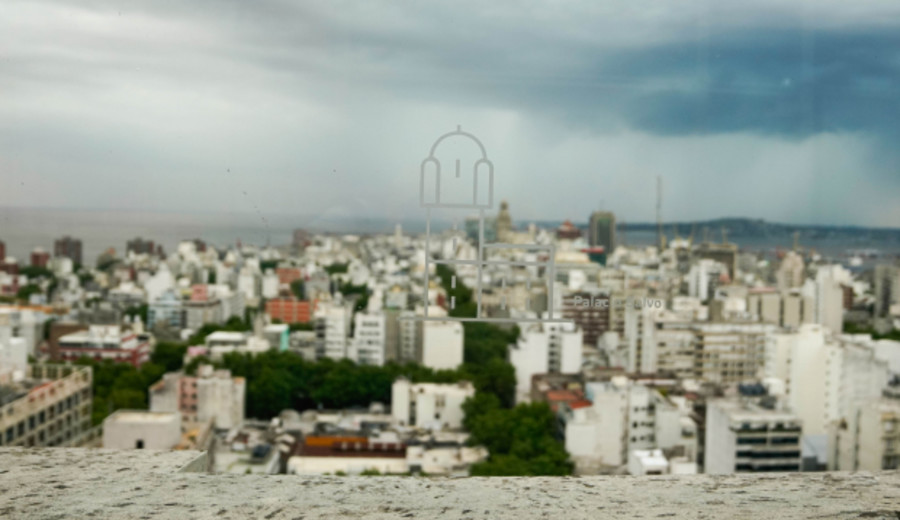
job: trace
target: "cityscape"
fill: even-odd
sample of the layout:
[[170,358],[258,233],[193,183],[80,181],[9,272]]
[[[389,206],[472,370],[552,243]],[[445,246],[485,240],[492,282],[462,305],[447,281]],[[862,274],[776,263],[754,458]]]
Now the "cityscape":
[[[615,213],[595,210],[581,225],[568,220],[553,229],[515,220],[511,204],[501,201],[497,214],[430,233],[351,234],[319,233],[297,228],[288,245],[210,244],[199,238],[183,240],[170,252],[149,238],[137,237],[90,260],[79,237],[63,236],[19,262],[0,245],[0,398],[0,433],[3,447],[88,447],[206,451],[214,473],[316,475],[496,476],[713,474],[893,470],[900,466],[900,267],[895,254],[856,249],[830,259],[798,241],[772,255],[732,243],[725,228],[719,240],[683,234],[659,222],[656,245],[623,246]],[[481,245],[489,256],[474,266]]]
[[615,0],[402,2],[391,0],[129,1],[3,0],[0,18],[0,519],[382,520],[713,519],[900,519],[900,1],[807,1]]

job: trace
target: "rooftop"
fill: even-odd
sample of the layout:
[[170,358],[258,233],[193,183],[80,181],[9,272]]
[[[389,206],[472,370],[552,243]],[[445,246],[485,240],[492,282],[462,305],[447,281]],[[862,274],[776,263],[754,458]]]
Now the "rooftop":
[[268,520],[354,518],[395,519],[512,519],[665,518],[669,520],[705,518],[852,519],[896,519],[900,495],[900,473],[810,473],[716,476],[591,477],[443,478],[401,477],[303,477],[292,475],[211,475],[202,473],[207,463],[202,453],[191,451],[162,452],[145,450],[125,451],[53,448],[39,449],[0,448],[0,516],[7,518],[227,519],[264,518]]
[[108,417],[105,421],[112,422],[143,423],[166,423],[178,418],[178,414],[173,412],[156,412],[136,410],[118,410]]

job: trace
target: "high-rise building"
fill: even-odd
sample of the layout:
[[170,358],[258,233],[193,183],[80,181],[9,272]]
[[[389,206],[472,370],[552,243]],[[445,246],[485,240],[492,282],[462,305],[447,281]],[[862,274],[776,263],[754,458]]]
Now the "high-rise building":
[[564,298],[562,315],[564,319],[573,321],[582,332],[582,339],[585,345],[596,346],[599,338],[603,333],[611,330],[610,309],[610,295],[602,292],[595,292],[582,291],[569,294]]
[[884,318],[890,314],[892,305],[900,303],[900,268],[895,265],[884,264],[875,266],[874,275],[875,317]]
[[0,240],[0,264],[1,262],[2,264],[6,257],[6,246],[4,242]]
[[815,282],[815,295],[816,303],[815,322],[822,325],[835,333],[840,333],[843,329],[844,296],[843,285],[851,285],[852,277],[848,271],[839,265],[827,265],[818,267]]
[[383,365],[385,360],[386,334],[386,320],[384,315],[378,314],[369,314],[360,312],[354,316],[354,337],[351,344],[351,359],[361,365],[374,365],[379,366]]
[[615,214],[611,212],[595,211],[590,215],[588,240],[591,247],[602,247],[606,250],[608,254],[614,249],[616,240],[616,223]]
[[785,381],[788,404],[804,422],[805,433],[812,435],[825,435],[830,424],[848,417],[862,404],[878,398],[888,383],[888,363],[877,358],[874,347],[863,340],[829,336],[825,328],[817,324],[806,324],[794,333],[771,334],[766,345],[766,361],[764,365],[764,376]]
[[55,241],[54,246],[54,257],[67,257],[77,264],[82,264],[82,244],[81,240],[73,238],[69,236],[65,236]]

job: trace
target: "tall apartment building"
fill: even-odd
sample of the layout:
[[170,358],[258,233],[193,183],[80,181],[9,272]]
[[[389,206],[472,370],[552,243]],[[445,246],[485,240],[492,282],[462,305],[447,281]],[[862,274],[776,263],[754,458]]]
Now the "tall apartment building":
[[695,377],[696,373],[695,361],[697,357],[695,345],[695,333],[692,327],[692,321],[679,319],[677,315],[665,313],[656,321],[656,329],[653,334],[656,342],[657,368],[658,373],[681,379],[691,379]]
[[829,265],[827,266],[819,266],[814,284],[816,305],[815,322],[822,325],[835,333],[840,333],[843,329],[844,296],[843,285],[852,283],[852,278],[849,272],[839,265]]
[[[665,312],[653,318],[652,338],[647,338],[655,343],[656,368],[657,372],[682,378],[726,385],[751,381],[759,378],[765,365],[767,338],[777,330],[777,325],[752,322],[699,322],[683,320],[673,313]],[[652,353],[642,350],[641,355],[645,357]]]
[[815,299],[805,295],[801,291],[795,290],[780,292],[773,290],[761,290],[757,289],[749,291],[747,298],[747,311],[758,320],[767,323],[777,324],[783,327],[796,328],[805,323],[815,323],[816,304]]
[[884,264],[875,266],[874,275],[875,317],[881,318],[888,317],[891,313],[891,307],[900,304],[900,269],[897,265]]
[[54,365],[28,365],[24,379],[18,379],[10,372],[4,372],[0,365],[0,446],[79,446],[91,430],[92,384],[92,372],[90,367]]
[[150,387],[150,412],[180,412],[185,423],[205,423],[212,420],[218,429],[230,429],[243,424],[246,387],[245,379],[241,377],[232,377],[230,370],[215,370],[209,364],[198,367],[196,376],[187,375],[181,372],[171,372],[164,375],[162,379]]
[[588,240],[590,247],[603,247],[609,255],[615,249],[616,236],[616,221],[615,214],[611,212],[595,211],[590,216],[589,225]]
[[692,326],[694,333],[695,361],[694,378],[701,381],[722,384],[732,384],[750,381],[758,378],[765,364],[766,337],[777,329],[775,325],[760,323],[723,322],[719,323],[696,323]]
[[597,346],[597,341],[605,332],[612,330],[611,321],[611,315],[614,311],[611,307],[611,298],[608,292],[579,291],[568,294],[563,299],[562,315],[564,319],[574,322],[582,333],[582,339],[585,345]]
[[876,471],[900,469],[900,399],[885,399],[865,403],[847,418],[837,423],[832,424],[829,434],[829,461],[828,470],[833,471]]
[[65,236],[56,240],[54,244],[54,257],[66,257],[72,260],[76,264],[82,264],[82,244],[81,240],[73,238],[69,236]]
[[757,472],[787,472],[800,471],[802,458],[800,441],[803,431],[802,422],[797,415],[788,411],[766,408],[748,401],[728,400],[708,401],[706,410],[704,459],[706,474],[723,474]]
[[556,373],[571,374],[580,372],[582,364],[582,350],[583,346],[582,331],[573,323],[536,323],[525,326],[521,331],[517,343],[509,347],[509,359],[515,370],[516,376],[516,402],[525,402],[530,401],[532,377],[538,374]]
[[640,306],[626,305],[624,310],[625,320],[625,332],[623,336],[628,350],[626,370],[631,373],[655,373],[658,368],[658,355],[656,335],[656,325],[658,317],[662,314],[663,308],[650,305],[644,305],[644,301]]
[[354,318],[354,336],[351,343],[352,359],[357,363],[363,365],[371,365],[382,366],[385,361],[385,353],[386,339],[385,316],[378,314],[357,313]]
[[862,404],[880,397],[888,381],[888,364],[876,356],[875,348],[863,340],[848,336],[831,336],[823,326],[816,324],[808,324],[800,327],[797,332],[773,334],[767,342],[764,376],[784,380],[788,404],[803,421],[805,433],[809,435],[824,435],[828,433],[829,425],[849,417]]
[[350,321],[352,317],[352,312],[347,306],[334,303],[323,303],[315,310],[315,329],[318,341],[317,356],[320,360],[325,357],[337,360],[347,358],[347,348],[350,329]]

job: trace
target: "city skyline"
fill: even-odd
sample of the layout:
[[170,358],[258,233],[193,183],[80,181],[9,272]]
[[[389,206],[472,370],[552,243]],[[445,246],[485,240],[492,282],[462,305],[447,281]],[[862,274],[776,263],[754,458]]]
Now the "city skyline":
[[660,6],[574,3],[553,11],[516,4],[429,6],[404,11],[383,3],[364,6],[268,2],[246,9],[215,3],[186,6],[141,4],[122,9],[52,2],[13,2],[0,26],[5,50],[0,66],[5,97],[0,107],[0,207],[52,207],[281,214],[376,216],[397,220],[417,217],[415,181],[419,163],[433,136],[461,125],[482,137],[496,166],[498,198],[513,201],[514,215],[523,220],[564,220],[603,208],[627,222],[653,221],[656,176],[664,177],[664,221],[687,221],[736,216],[791,223],[896,227],[900,221],[900,155],[891,144],[897,140],[896,84],[900,70],[890,59],[897,40],[900,7],[891,2],[869,1],[863,10],[835,1],[808,6],[763,2],[720,9],[696,3]]

